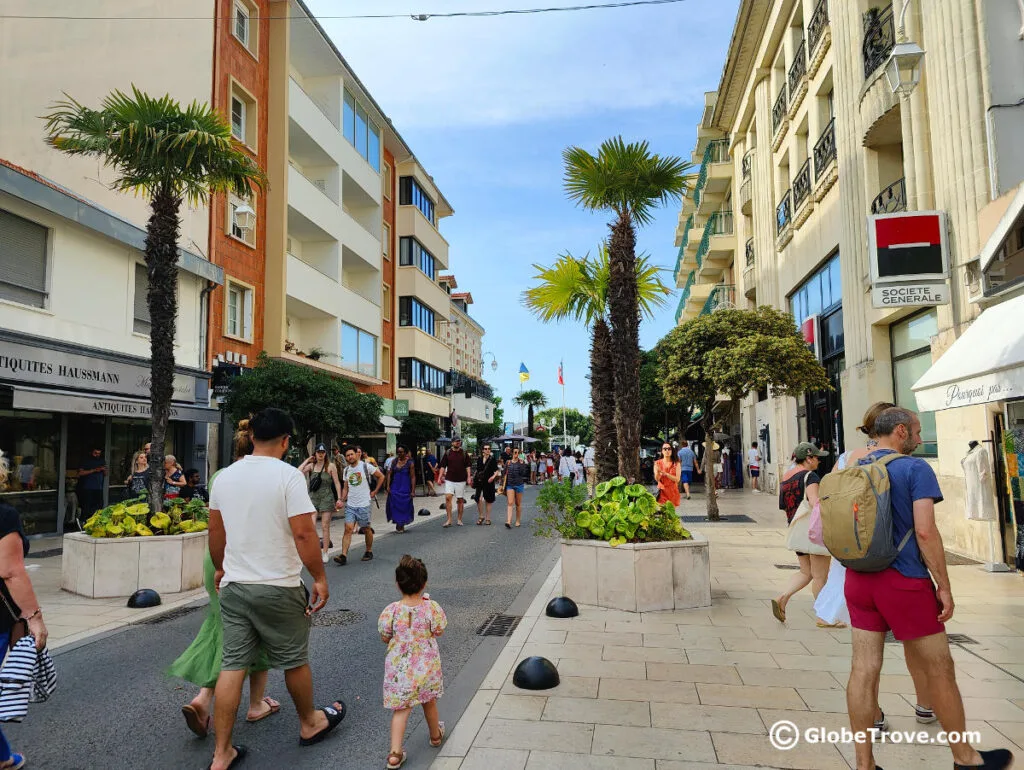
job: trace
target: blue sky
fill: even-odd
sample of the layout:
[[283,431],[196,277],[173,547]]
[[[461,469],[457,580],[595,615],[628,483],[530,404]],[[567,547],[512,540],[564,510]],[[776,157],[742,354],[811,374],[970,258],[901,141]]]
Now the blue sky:
[[[561,150],[572,143],[594,151],[603,139],[621,134],[628,140],[649,139],[655,153],[690,156],[704,93],[717,87],[739,0],[691,0],[671,5],[471,19],[322,20],[322,24],[452,204],[456,214],[442,221],[441,230],[450,244],[450,270],[475,300],[470,312],[487,330],[483,349],[495,353],[499,369],[485,374],[507,405],[519,390],[518,367],[523,361],[532,373],[528,386],[543,390],[553,406],[562,403],[556,368],[564,358],[566,404],[589,412],[588,331],[580,324],[543,325],[521,306],[521,293],[532,281],[534,263],[549,264],[566,249],[577,256],[594,250],[607,232],[607,218],[582,212],[566,199],[562,189]],[[320,16],[367,13],[420,13],[578,4],[572,0],[347,0],[310,0],[309,7]],[[673,242],[679,207],[672,204],[639,234],[638,249],[650,253],[671,287],[676,251]],[[678,289],[661,311],[641,328],[641,345],[650,347],[673,326]]]

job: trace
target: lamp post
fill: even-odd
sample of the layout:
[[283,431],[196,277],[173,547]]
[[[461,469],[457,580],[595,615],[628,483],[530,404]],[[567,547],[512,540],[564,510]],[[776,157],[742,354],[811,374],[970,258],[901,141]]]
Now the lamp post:
[[451,422],[451,433],[450,438],[454,439],[456,435],[455,422],[453,418],[455,414],[455,408],[454,404],[455,394],[454,380],[455,376],[454,363],[454,349],[455,341],[451,332],[451,327],[460,325],[458,319],[445,319],[441,318],[439,322],[447,325],[449,330],[447,343],[449,347],[450,357],[450,364],[447,379],[446,391],[449,396],[449,418]]
[[496,371],[498,367],[498,363],[494,354],[488,351],[482,354],[481,367],[481,375],[488,356],[492,357],[491,358],[491,365],[492,371]]
[[885,73],[890,87],[893,93],[905,99],[909,97],[920,81],[921,71],[921,62],[926,52],[911,40],[896,43],[885,66]]
[[[928,202],[921,197],[921,191],[929,189],[927,165],[915,147],[916,142],[914,113],[923,114],[919,96],[911,103],[911,95],[920,81],[921,75],[921,65],[925,52],[917,43],[908,40],[906,29],[906,17],[912,0],[903,0],[896,33],[896,42],[889,56],[884,69],[889,88],[904,102],[900,110],[903,138],[904,174],[907,205],[908,209],[917,209]],[[927,145],[927,136],[920,139]]]
[[241,230],[248,232],[252,231],[255,226],[256,218],[256,213],[253,208],[246,203],[244,203],[233,210],[232,221],[233,225]]

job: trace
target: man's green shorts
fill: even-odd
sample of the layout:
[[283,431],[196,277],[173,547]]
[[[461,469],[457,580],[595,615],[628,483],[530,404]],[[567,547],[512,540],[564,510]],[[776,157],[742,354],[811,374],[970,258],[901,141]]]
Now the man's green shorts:
[[310,621],[306,614],[308,595],[304,586],[286,587],[241,583],[231,583],[221,588],[220,599],[223,627],[223,647],[222,670],[245,670],[252,667],[261,648],[266,652],[271,668],[288,670],[308,664],[308,642]]

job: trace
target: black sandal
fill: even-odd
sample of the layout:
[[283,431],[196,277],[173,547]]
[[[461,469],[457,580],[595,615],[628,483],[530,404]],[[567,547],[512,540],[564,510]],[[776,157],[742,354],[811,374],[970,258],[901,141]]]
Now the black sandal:
[[[236,756],[229,764],[227,770],[231,770],[241,763],[245,758],[248,752],[247,746],[242,745],[232,745],[236,752]],[[212,770],[212,761],[207,769],[208,770]]]
[[336,709],[333,705],[320,709],[326,716],[329,724],[322,730],[310,738],[300,738],[300,745],[305,746],[309,746],[314,745],[324,740],[330,732],[334,730],[343,720],[347,714],[347,710],[343,701],[335,701],[340,705],[340,709]]

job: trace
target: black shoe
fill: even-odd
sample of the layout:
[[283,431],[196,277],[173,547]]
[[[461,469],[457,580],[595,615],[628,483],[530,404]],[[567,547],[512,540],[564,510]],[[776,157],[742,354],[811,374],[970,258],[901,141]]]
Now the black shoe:
[[981,770],[1003,770],[1012,766],[1014,757],[1010,751],[1005,749],[995,749],[997,750],[978,751],[983,761],[981,765],[963,765],[954,763],[954,770],[968,770],[971,768],[978,768]]
[[373,555],[372,551],[366,551],[360,560],[364,562],[373,560]]
[[340,554],[334,557],[334,562],[340,566],[346,565],[347,561],[347,556],[344,554]]

